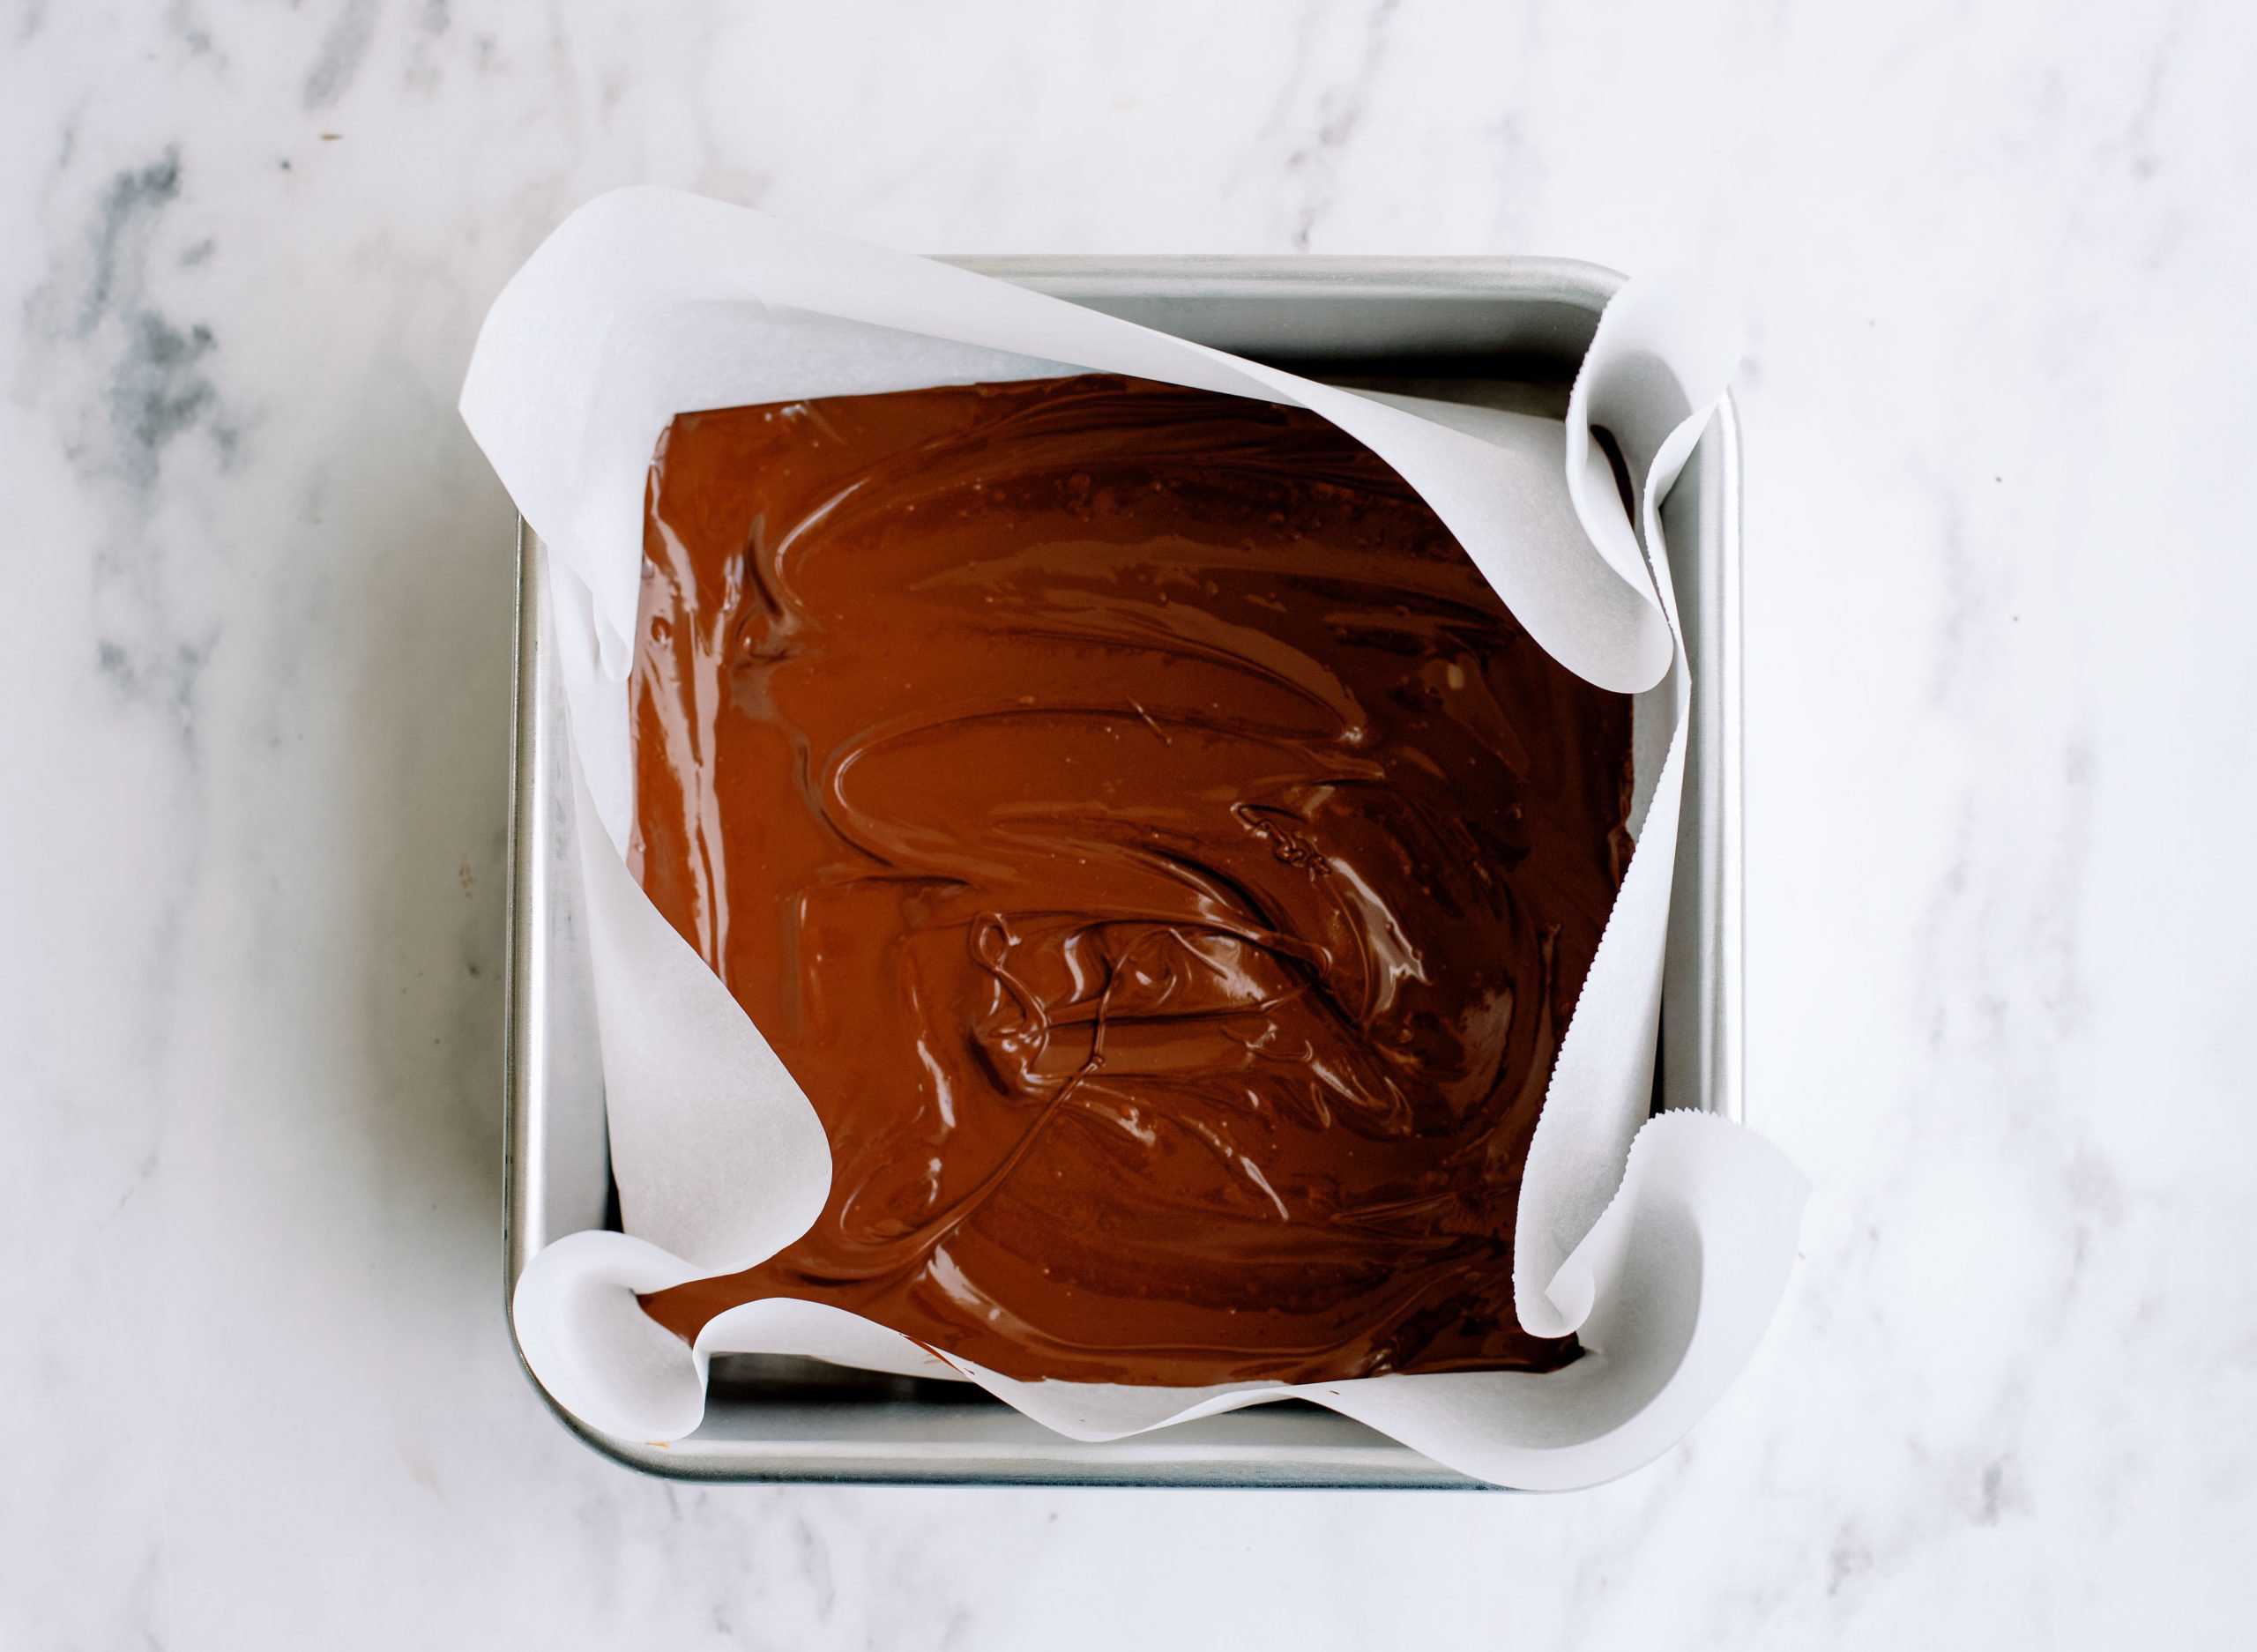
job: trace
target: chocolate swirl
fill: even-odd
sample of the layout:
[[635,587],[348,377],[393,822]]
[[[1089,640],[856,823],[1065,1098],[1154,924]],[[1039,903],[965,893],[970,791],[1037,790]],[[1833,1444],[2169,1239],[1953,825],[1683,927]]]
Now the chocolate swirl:
[[1090,376],[746,407],[677,418],[653,461],[633,708],[639,787],[635,869],[656,904],[714,967],[808,1093],[831,1135],[835,1183],[816,1225],[761,1267],[652,1295],[647,1311],[685,1336],[733,1304],[776,1294],[831,1302],[1014,1377],[1183,1385],[1565,1363],[1575,1346],[1520,1333],[1510,1307],[1510,1239],[1523,1163],[1555,1053],[1628,856],[1628,702],[1575,680],[1530,641],[1429,510],[1374,456],[1311,413],[1137,381]]

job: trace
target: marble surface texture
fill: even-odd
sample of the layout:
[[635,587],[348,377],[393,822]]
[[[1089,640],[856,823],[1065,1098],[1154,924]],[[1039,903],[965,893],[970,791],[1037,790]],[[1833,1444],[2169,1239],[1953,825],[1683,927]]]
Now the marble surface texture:
[[[2104,1646],[2163,1624],[2179,1646],[2239,1643],[2257,1600],[2257,1275],[2248,1258],[2257,1142],[2248,1062],[2254,601],[2256,10],[2223,1],[2070,10],[2037,4],[1500,4],[545,6],[7,1],[0,26],[0,1647],[609,1647]],[[1686,1446],[1628,1481],[1573,1498],[685,1488],[629,1477],[569,1439],[526,1391],[499,1313],[499,1052],[511,511],[452,412],[473,328],[498,283],[572,204],[631,180],[675,182],[907,247],[942,250],[1524,251],[1739,268],[1757,317],[1740,388],[1747,446],[1751,1113],[1817,1180],[1801,1269],[1756,1365]]]

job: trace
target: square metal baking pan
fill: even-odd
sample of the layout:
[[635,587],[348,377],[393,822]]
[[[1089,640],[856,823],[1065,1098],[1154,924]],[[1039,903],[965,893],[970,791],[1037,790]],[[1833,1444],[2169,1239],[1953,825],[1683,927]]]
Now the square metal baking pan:
[[[696,1480],[1466,1489],[1479,1485],[1349,1419],[1299,1401],[1253,1408],[1125,1440],[1091,1446],[1060,1438],[967,1384],[898,1378],[776,1357],[717,1358],[706,1418],[697,1433],[668,1447],[616,1439],[557,1415],[595,1449],[644,1471]],[[1590,264],[1525,258],[1013,257],[958,260],[986,273],[1317,377],[1561,415],[1570,381],[1620,277]],[[606,1149],[602,1086],[563,800],[561,698],[547,647],[540,543],[520,526],[505,1058],[505,1291],[547,1242],[582,1228],[617,1224]],[[1657,1090],[1661,1103],[1741,1116],[1742,1046],[1739,432],[1727,400],[1668,502],[1665,522],[1695,674],[1687,801],[1668,945]]]

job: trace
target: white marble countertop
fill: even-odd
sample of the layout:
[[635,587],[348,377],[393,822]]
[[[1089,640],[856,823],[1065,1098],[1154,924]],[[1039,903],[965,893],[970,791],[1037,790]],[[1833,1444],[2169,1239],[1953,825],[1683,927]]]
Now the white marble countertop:
[[[2104,9],[2071,28],[2034,0],[1972,8],[1568,4],[952,8],[508,7],[322,0],[239,15],[208,0],[119,7],[13,3],[0,29],[0,490],[8,583],[0,719],[0,1054],[13,1150],[0,1158],[0,1643],[11,1648],[1356,1646],[2112,1644],[2170,1602],[2178,1644],[2223,1645],[2257,1607],[2257,1274],[2247,1261],[2257,1127],[2239,1036],[2252,998],[2253,558],[2257,11],[2223,4]],[[577,1446],[535,1403],[511,1358],[499,1308],[499,1023],[510,597],[510,508],[452,412],[474,325],[501,279],[571,204],[627,180],[674,182],[905,246],[942,250],[1544,251],[1640,268],[1688,257],[1747,271],[1759,324],[1740,389],[1747,438],[1752,1113],[1817,1179],[1802,1269],[1757,1364],[1686,1446],[1628,1482],[1569,1498],[684,1488],[629,1477]]]

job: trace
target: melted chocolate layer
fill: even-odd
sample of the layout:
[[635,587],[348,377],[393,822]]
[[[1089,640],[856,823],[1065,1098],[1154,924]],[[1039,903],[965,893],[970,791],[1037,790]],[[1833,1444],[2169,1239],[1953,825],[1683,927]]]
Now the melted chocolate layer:
[[1567,1363],[1575,1345],[1521,1333],[1511,1308],[1510,1241],[1523,1165],[1553,1060],[1628,854],[1629,702],[1575,680],[1528,638],[1428,508],[1375,456],[1312,413],[1143,382],[1099,376],[770,405],[677,418],[652,468],[634,707],[639,793],[635,870],[657,906],[716,970],[810,1097],[831,1137],[835,1181],[816,1226],[766,1264],[645,1298],[649,1313],[685,1336],[729,1306],[771,1295],[833,1303],[1016,1378],[1185,1385]]

